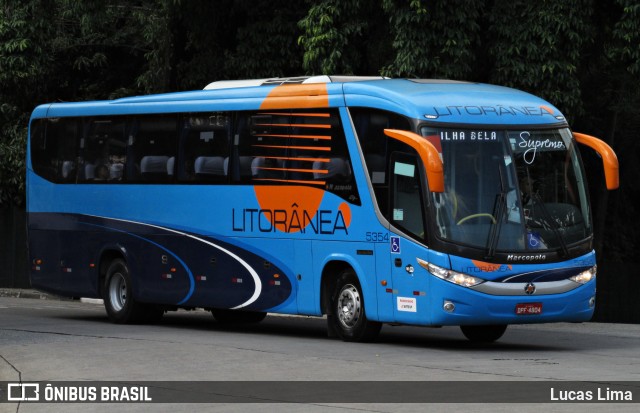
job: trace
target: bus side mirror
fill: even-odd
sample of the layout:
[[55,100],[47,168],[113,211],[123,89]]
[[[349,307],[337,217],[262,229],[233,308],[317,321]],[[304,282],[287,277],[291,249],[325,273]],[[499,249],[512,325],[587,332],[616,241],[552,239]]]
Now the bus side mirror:
[[423,137],[415,133],[408,131],[392,129],[384,129],[385,135],[402,142],[410,146],[416,150],[422,161],[425,166],[429,190],[432,192],[440,193],[444,192],[444,178],[443,165],[437,150],[430,142]]
[[597,152],[603,160],[603,165],[607,189],[611,190],[619,188],[619,165],[617,157],[612,148],[605,142],[595,137],[580,133],[574,132],[573,135],[577,142],[588,146]]

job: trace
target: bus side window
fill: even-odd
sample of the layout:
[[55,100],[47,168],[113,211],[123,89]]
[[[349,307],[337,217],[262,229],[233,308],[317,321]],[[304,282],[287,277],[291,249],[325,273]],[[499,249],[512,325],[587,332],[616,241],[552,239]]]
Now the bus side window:
[[77,176],[77,151],[79,136],[79,122],[73,118],[37,119],[31,124],[31,160],[34,171],[40,176],[52,182],[65,183],[75,183]]
[[264,112],[247,112],[239,115],[238,124],[231,165],[242,182],[258,185],[303,185],[327,190],[352,203],[359,204],[360,200],[356,186],[345,136],[338,111],[334,109],[297,109]]
[[126,138],[125,134],[126,120],[123,116],[114,118],[96,118],[90,121],[86,134],[81,141],[78,180],[82,182],[89,182],[122,181],[126,160]]
[[225,113],[209,113],[205,114],[194,114],[184,117],[180,142],[180,151],[182,162],[179,174],[179,180],[206,183],[226,183],[228,176],[227,170],[229,165],[225,168],[225,161],[228,165],[229,149],[229,140],[231,124],[229,115]]
[[250,117],[246,112],[238,112],[233,123],[233,138],[228,156],[225,158],[223,167],[226,175],[230,177],[233,182],[247,183],[251,182],[252,172],[251,168],[253,159],[251,155],[250,140],[250,131],[249,127]]
[[173,177],[173,165],[176,159],[177,119],[176,115],[160,115],[158,116],[146,116],[138,118],[132,126],[128,140],[129,157],[134,159],[133,163],[129,164],[125,169],[130,180],[154,183],[165,183],[171,181]]
[[418,165],[417,156],[396,152],[392,155],[391,170],[391,186],[392,190],[391,203],[392,212],[391,215],[391,221],[400,228],[405,230],[418,239],[423,240],[425,233],[424,227],[423,204],[423,197],[421,187],[421,180],[419,174],[420,169]]
[[389,138],[383,133],[386,128],[405,130],[411,130],[411,125],[407,119],[395,113],[380,110],[365,108],[350,108],[354,126],[362,150],[365,163],[376,198],[379,209],[384,216],[388,217],[389,211],[389,157],[391,152]]

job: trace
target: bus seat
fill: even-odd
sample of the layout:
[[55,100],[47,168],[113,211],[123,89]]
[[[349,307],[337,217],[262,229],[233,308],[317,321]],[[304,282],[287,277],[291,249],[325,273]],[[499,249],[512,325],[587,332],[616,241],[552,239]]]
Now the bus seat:
[[251,169],[253,158],[250,156],[240,156],[239,158],[240,172],[240,176],[243,177],[248,177],[252,175],[252,167]]
[[167,178],[167,164],[169,157],[167,156],[145,156],[141,159],[140,168],[140,172],[142,177],[146,179],[163,178]]
[[75,165],[73,161],[63,161],[62,166],[61,174],[63,179],[67,181],[72,180],[76,177],[74,175],[75,169]]
[[112,180],[121,180],[123,176],[124,165],[121,163],[115,163],[110,165],[109,170],[109,179]]
[[84,171],[84,179],[87,180],[91,180],[95,179],[95,165],[93,164],[85,164]]
[[167,162],[167,173],[169,176],[173,176],[174,175],[175,165],[175,157],[170,157]]
[[383,184],[385,181],[385,175],[386,165],[384,156],[377,154],[365,154],[365,160],[366,166],[370,174],[371,180],[373,184]]
[[201,177],[205,176],[225,176],[224,158],[219,156],[210,157],[204,156],[196,158],[194,165],[194,171],[196,175]]
[[351,174],[351,169],[349,163],[344,159],[340,157],[330,158],[329,163],[318,161],[313,162],[313,170],[327,170],[327,173],[321,172],[314,172],[314,179],[323,179],[336,177],[341,178],[348,178]]
[[[248,177],[252,176],[252,172],[251,165],[254,157],[248,156],[238,156],[239,167],[239,171],[240,177]],[[229,162],[230,158],[226,157],[224,160],[224,171],[225,175],[229,175]]]
[[261,168],[264,167],[266,159],[262,157],[257,157],[252,160],[251,168],[251,172],[253,177],[261,177],[264,173]]
[[283,168],[285,163],[281,160],[277,160],[269,159],[262,157],[257,157],[252,160],[251,167],[251,175],[255,178],[279,178],[277,179],[284,178],[283,171],[279,170],[272,170],[268,168]]

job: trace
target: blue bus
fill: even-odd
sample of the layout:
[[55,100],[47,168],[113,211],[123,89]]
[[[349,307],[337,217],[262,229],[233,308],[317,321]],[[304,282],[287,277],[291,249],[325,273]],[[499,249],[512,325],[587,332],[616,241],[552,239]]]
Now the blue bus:
[[30,276],[32,287],[64,296],[102,298],[109,318],[116,323],[155,322],[168,310],[202,308],[209,310],[219,322],[259,322],[269,313],[326,316],[329,334],[350,341],[373,341],[384,323],[426,326],[460,326],[468,340],[490,342],[500,338],[509,324],[588,321],[595,307],[596,259],[593,249],[593,226],[586,179],[577,144],[587,145],[601,156],[608,189],[618,187],[618,162],[610,147],[595,137],[571,132],[563,115],[553,105],[530,94],[504,87],[459,81],[326,76],[213,82],[203,90],[79,103],[54,103],[38,106],[31,115],[27,155],[27,199]]

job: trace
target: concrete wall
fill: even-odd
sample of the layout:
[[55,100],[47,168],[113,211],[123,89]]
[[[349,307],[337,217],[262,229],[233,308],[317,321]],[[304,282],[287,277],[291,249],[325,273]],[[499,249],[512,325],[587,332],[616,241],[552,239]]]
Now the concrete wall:
[[26,228],[26,214],[23,209],[13,206],[6,207],[0,207],[0,287],[13,288],[28,288],[30,285],[28,277],[28,262]]

